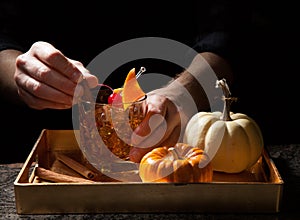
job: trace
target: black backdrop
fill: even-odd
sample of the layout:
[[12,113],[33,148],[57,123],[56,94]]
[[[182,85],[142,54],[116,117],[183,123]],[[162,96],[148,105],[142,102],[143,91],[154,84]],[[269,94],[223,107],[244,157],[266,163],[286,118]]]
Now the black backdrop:
[[[177,3],[170,1],[133,1],[135,7],[129,6],[127,1],[111,1],[104,4],[96,1],[88,1],[87,7],[80,3],[64,1],[20,1],[18,9],[11,8],[10,4],[17,2],[5,0],[1,2],[1,25],[5,27],[8,32],[12,32],[15,39],[28,47],[33,42],[39,40],[48,41],[58,48],[69,57],[80,61],[87,65],[97,54],[119,42],[137,37],[150,36],[171,38],[192,46],[196,36],[195,15],[198,19],[202,19],[200,23],[206,25],[212,21],[205,17],[207,3],[200,1],[200,7],[196,8],[196,12],[190,10],[190,1]],[[299,143],[298,126],[300,122],[298,115],[300,111],[298,103],[299,75],[299,15],[295,6],[289,0],[282,3],[263,1],[242,1],[242,6],[235,1],[211,1],[224,3],[228,5],[237,4],[233,9],[243,15],[243,10],[252,12],[248,22],[255,25],[243,27],[244,23],[235,21],[244,32],[240,44],[239,53],[234,64],[235,83],[232,89],[233,96],[238,97],[238,102],[233,104],[233,111],[245,113],[257,121],[262,130],[266,145],[273,144],[282,144]],[[71,110],[62,111],[52,110],[40,111],[13,106],[8,102],[2,101],[0,110],[2,130],[1,135],[1,162],[23,162],[26,158],[38,136],[42,128],[55,129],[72,129],[72,121]],[[160,63],[156,61],[145,61],[148,69],[154,72],[169,74],[180,71],[177,66],[167,63]],[[113,76],[106,82],[116,88],[125,78]],[[119,69],[125,76],[132,64],[131,63]],[[61,15],[66,19],[61,21]],[[6,91],[1,91],[3,97]],[[214,8],[209,12],[214,13]],[[13,16],[15,20],[8,17]]]

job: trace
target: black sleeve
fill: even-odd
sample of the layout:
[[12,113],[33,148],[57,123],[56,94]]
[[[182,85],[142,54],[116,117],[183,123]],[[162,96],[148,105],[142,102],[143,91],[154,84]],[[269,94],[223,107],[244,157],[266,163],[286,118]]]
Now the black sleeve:
[[231,62],[234,62],[243,47],[247,34],[250,29],[251,19],[251,5],[246,1],[235,1],[213,0],[205,2],[203,1],[199,1],[195,2],[197,30],[197,36],[194,48],[197,52],[213,52],[221,56]]
[[21,51],[25,52],[24,51],[25,49],[18,43],[14,40],[8,36],[1,33],[0,34],[0,51],[8,49],[13,49]]
[[[19,34],[15,27],[20,27],[25,26],[21,23],[17,23],[24,21],[24,19],[20,19],[22,9],[22,7],[24,11],[23,5],[21,1],[15,0],[1,0],[0,3],[0,51],[8,49],[14,49],[22,51],[26,50],[21,45],[18,39],[19,36],[20,38],[20,31]],[[26,34],[26,30],[23,34],[24,35]]]
[[198,52],[212,52],[217,54],[225,58],[229,59],[230,55],[230,49],[231,51],[230,42],[231,34],[227,32],[221,31],[217,31],[215,32],[207,33],[199,35],[198,35],[194,49]]

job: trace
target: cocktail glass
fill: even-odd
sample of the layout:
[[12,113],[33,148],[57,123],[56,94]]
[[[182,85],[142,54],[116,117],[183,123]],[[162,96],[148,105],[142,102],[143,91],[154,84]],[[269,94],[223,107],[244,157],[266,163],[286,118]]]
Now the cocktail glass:
[[79,111],[80,133],[80,147],[87,160],[96,168],[104,174],[117,180],[124,181],[138,180],[138,165],[130,161],[129,156],[129,152],[132,147],[131,140],[131,136],[134,130],[140,123],[143,119],[145,115],[145,107],[146,95],[142,98],[136,101],[130,103],[126,103],[127,108],[124,108],[124,103],[115,103],[109,104],[107,103],[108,97],[112,91],[105,89],[97,89],[95,94],[95,101],[80,99],[78,105]]

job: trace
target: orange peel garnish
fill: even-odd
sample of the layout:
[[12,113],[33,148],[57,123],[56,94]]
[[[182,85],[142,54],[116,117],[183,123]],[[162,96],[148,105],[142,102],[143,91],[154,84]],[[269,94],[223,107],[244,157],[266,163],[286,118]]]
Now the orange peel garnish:
[[124,109],[127,109],[129,105],[133,102],[137,101],[146,95],[144,91],[141,88],[138,82],[135,71],[135,68],[132,68],[128,73],[123,86],[122,90],[122,100]]

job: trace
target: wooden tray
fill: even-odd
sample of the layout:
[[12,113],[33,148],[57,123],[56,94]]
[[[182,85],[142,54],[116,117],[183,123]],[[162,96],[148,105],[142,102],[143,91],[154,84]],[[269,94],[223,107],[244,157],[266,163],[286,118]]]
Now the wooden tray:
[[40,167],[47,169],[52,169],[55,162],[55,155],[62,153],[71,157],[82,163],[85,162],[75,137],[76,130],[48,130],[44,129],[41,133],[19,174],[14,183],[16,209],[18,214],[83,213],[124,213],[129,212],[142,213],[161,212],[166,213],[170,212],[227,213],[272,213],[279,212],[284,183],[275,165],[266,151],[255,165],[250,169],[239,174],[232,174],[214,173],[213,181],[209,183],[192,183],[186,184],[164,183],[141,183],[138,178],[125,182],[114,181],[103,176],[94,183],[59,183],[39,181],[35,174],[35,168]]

